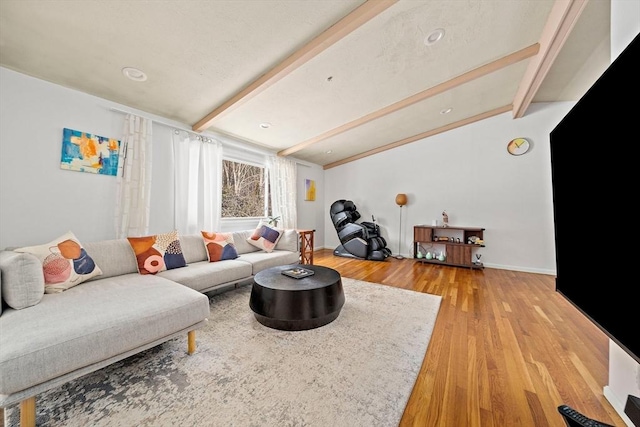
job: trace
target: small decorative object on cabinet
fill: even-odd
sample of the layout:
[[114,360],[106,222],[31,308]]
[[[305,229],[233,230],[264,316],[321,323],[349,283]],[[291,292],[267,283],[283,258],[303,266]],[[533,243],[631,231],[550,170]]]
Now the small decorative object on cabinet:
[[[476,227],[437,226],[423,225],[416,225],[414,228],[414,253],[417,253],[417,249],[421,248],[421,244],[428,244],[433,246],[433,257],[430,250],[424,258],[413,257],[417,260],[424,263],[428,263],[464,267],[475,269],[480,269],[485,268],[480,261],[480,255],[476,254],[476,260],[473,259],[473,251],[479,247],[484,247],[484,240],[483,236],[484,228]],[[446,232],[446,236],[442,235]]]
[[475,254],[476,260],[474,263],[475,264],[481,264],[480,259],[482,255],[480,254]]
[[445,210],[444,212],[443,210],[442,215],[443,220],[442,218],[443,223],[442,227],[444,228],[448,227],[448,223],[449,219],[448,215]]

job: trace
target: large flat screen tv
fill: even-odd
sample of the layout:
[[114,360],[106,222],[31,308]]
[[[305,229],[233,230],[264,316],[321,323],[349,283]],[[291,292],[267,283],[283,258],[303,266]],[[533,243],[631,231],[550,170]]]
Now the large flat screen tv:
[[550,143],[556,258],[556,290],[583,313],[633,358],[640,364],[640,218],[638,206],[640,191],[640,158],[638,154],[640,145],[640,34],[629,45],[550,133]]

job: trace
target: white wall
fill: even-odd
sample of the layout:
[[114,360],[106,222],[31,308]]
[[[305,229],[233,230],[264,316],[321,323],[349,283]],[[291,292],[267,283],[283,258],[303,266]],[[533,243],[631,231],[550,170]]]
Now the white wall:
[[[366,221],[374,214],[392,251],[397,253],[399,208],[394,202],[396,192],[409,194],[409,204],[403,208],[404,239],[403,254],[410,255],[413,224],[429,222],[447,209],[452,224],[486,227],[486,248],[481,249],[483,261],[489,266],[553,274],[554,268],[553,229],[549,163],[548,132],[571,107],[571,103],[533,106],[525,118],[514,120],[507,114],[325,171],[320,166],[302,162],[298,163],[298,227],[316,229],[315,246],[332,248],[340,244],[328,215],[330,203],[342,198],[354,200]],[[117,178],[59,169],[62,129],[66,127],[120,139],[124,115],[109,108],[132,109],[0,67],[0,247],[30,245],[48,241],[71,229],[82,242],[114,238],[114,207]],[[153,127],[153,174],[150,234],[173,229],[173,178],[171,173],[172,151],[169,143],[172,129],[156,122]],[[534,147],[525,156],[515,157],[506,154],[508,140],[521,136],[530,138]],[[317,181],[317,201],[304,201],[304,178]]]
[[[329,211],[325,209],[324,188],[324,171],[321,166],[304,162],[299,162],[297,169],[297,211],[298,215],[297,222],[298,229],[316,229],[314,239],[314,247],[318,249],[324,247],[325,243],[325,231],[324,224],[329,218]],[[305,201],[305,179],[310,179],[315,181],[316,185],[316,201]]]
[[626,423],[629,427],[633,427],[634,425],[624,412],[625,407],[628,395],[640,397],[640,365],[627,353],[613,341],[609,340],[609,376],[608,385],[603,389],[603,394]]
[[123,116],[108,111],[101,100],[4,69],[0,69],[0,247],[39,244],[47,242],[70,230],[83,242],[115,236],[114,223],[115,177],[70,171],[60,169],[62,133],[65,127],[80,130],[107,137],[121,139]]
[[[37,79],[0,67],[0,248],[46,243],[68,231],[73,231],[80,240],[86,242],[114,238],[114,205],[117,187],[115,177],[65,170],[60,169],[62,130],[66,127],[120,140],[125,114],[110,110],[116,108],[141,114],[156,120],[153,126],[153,171],[151,201],[150,233],[166,232],[174,229],[172,157],[171,136],[172,128],[160,122],[188,129],[187,125],[164,119],[102,99]],[[322,192],[316,202],[304,202],[304,177],[314,179],[319,189],[323,188],[323,169],[317,165],[301,163],[298,167],[299,198],[298,203],[299,227],[317,229],[316,245],[323,246]],[[239,225],[223,222],[221,230],[231,229]],[[226,141],[231,139],[212,134]],[[251,228],[245,223],[242,228]]]
[[640,32],[640,1],[634,0],[611,0],[611,60],[613,61]]
[[[610,340],[609,351],[609,381],[604,390],[604,395],[627,424],[631,427],[633,423],[624,413],[624,408],[629,394],[640,398],[640,365],[623,350],[614,341]],[[615,60],[618,56],[640,32],[640,1],[612,0],[611,7],[611,61]]]
[[[398,253],[400,208],[395,204],[396,193],[407,193],[408,205],[402,208],[402,255],[412,256],[413,224],[431,224],[433,219],[442,220],[442,210],[447,210],[450,225],[485,227],[484,238],[486,247],[477,249],[487,267],[555,274],[555,249],[550,162],[549,133],[575,103],[556,103],[551,104],[534,104],[525,117],[515,120],[507,113],[325,171],[325,208],[327,212],[334,201],[342,199],[352,200],[362,216],[361,221],[370,221],[373,214],[381,228],[381,233],[394,254]],[[511,156],[506,149],[507,143],[515,137],[525,137],[531,141],[533,147],[523,156]],[[340,244],[337,234],[330,220],[325,225],[325,240],[327,247],[334,248]]]

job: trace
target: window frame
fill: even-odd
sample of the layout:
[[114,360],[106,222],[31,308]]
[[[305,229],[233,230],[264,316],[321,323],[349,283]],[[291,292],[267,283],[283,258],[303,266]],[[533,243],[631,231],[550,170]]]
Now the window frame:
[[224,167],[220,170],[221,178],[220,182],[221,187],[220,208],[220,218],[221,224],[225,224],[225,228],[230,227],[242,227],[249,223],[254,224],[259,221],[267,218],[270,214],[271,203],[270,196],[270,192],[269,171],[267,159],[265,157],[263,162],[241,158],[237,155],[226,155],[223,151],[222,161],[237,163],[244,164],[262,169],[263,173],[263,181],[265,186],[264,190],[263,211],[264,212],[262,216],[241,217],[224,217],[222,208],[224,193]]

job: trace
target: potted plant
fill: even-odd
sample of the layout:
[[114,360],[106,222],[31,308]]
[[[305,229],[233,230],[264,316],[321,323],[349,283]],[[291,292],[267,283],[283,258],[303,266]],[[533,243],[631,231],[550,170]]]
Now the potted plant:
[[270,216],[269,215],[268,220],[269,225],[273,225],[275,227],[279,226],[278,225],[278,221],[280,220],[280,216]]

